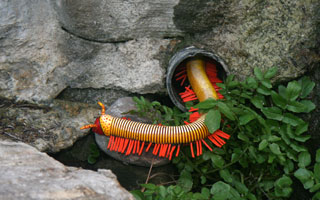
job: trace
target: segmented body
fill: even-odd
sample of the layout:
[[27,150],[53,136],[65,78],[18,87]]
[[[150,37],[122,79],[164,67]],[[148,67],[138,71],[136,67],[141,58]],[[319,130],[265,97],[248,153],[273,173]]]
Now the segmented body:
[[164,126],[148,124],[132,121],[127,120],[109,116],[111,115],[104,115],[100,117],[100,123],[103,131],[107,136],[110,135],[142,141],[146,142],[150,142],[160,144],[179,144],[188,143],[200,140],[206,138],[210,134],[207,128],[204,123],[204,115],[196,121],[192,123],[187,125],[177,126]]

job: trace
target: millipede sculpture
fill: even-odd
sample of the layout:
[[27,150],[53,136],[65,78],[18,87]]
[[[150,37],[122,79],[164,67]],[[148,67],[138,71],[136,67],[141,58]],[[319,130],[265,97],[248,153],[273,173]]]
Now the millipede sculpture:
[[[105,106],[100,102],[97,103],[102,107],[101,116],[97,118],[94,124],[85,125],[79,129],[93,128],[92,131],[98,134],[103,134],[110,137],[107,149],[127,154],[136,154],[141,155],[144,149],[147,153],[154,143],[152,154],[162,157],[167,157],[170,161],[173,155],[178,156],[181,144],[189,144],[192,157],[198,156],[202,154],[202,143],[211,151],[214,149],[204,140],[207,138],[218,147],[224,146],[225,142],[222,138],[229,139],[229,135],[220,130],[210,134],[204,122],[205,114],[201,116],[198,112],[193,113],[190,117],[192,123],[179,126],[167,126],[147,124],[110,116],[105,113]],[[187,77],[191,86],[185,87],[186,91],[180,94],[184,102],[197,99],[201,102],[209,98],[215,98],[213,99],[224,98],[215,90],[220,90],[214,83],[222,81],[217,78],[215,66],[210,63],[205,64],[203,60],[197,59],[193,59],[188,62],[178,75],[177,80],[181,80],[183,84]],[[196,154],[194,152],[194,146],[195,144]],[[198,109],[193,109],[189,111],[195,111]]]

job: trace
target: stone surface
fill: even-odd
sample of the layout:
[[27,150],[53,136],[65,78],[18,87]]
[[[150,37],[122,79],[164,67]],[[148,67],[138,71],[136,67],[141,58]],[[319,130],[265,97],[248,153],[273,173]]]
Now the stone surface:
[[71,167],[67,167],[45,154],[38,151],[34,148],[26,144],[13,142],[0,141],[0,199],[12,200],[17,199],[57,199],[66,200],[75,199],[80,200],[101,199],[134,199],[130,193],[121,187],[117,180],[115,175],[109,170],[102,169],[97,172]]
[[54,0],[59,18],[63,28],[73,34],[89,40],[104,42],[121,41],[125,41],[143,37],[160,38],[176,37],[182,35],[182,30],[177,29],[173,21],[174,7],[178,2],[178,0],[164,0],[160,1],[136,0],[123,1],[113,0],[95,0],[91,1],[81,0],[75,0],[71,1],[63,0],[55,1]]
[[[104,135],[95,134],[96,142],[102,151],[103,151],[108,155],[116,159],[128,164],[132,164],[142,166],[150,166],[152,162],[154,167],[164,165],[169,163],[169,160],[166,158],[161,158],[152,154],[153,147],[147,152],[144,151],[140,156],[136,154],[130,154],[129,156],[116,152],[107,150],[109,138]],[[119,99],[106,110],[106,113],[114,117],[125,117],[129,118],[134,121],[137,121],[145,123],[151,122],[147,119],[136,116],[137,115],[128,114],[129,111],[136,109],[135,104],[131,97],[125,97]]]
[[174,12],[175,16],[174,21],[178,28],[193,35],[193,36],[184,41],[186,45],[194,45],[214,52],[224,59],[229,67],[231,72],[241,78],[252,75],[254,67],[259,67],[263,70],[275,66],[281,68],[277,79],[288,80],[300,76],[317,63],[320,59],[318,52],[320,47],[319,43],[320,23],[319,25],[320,13],[320,2],[316,0],[306,1],[257,1],[247,0],[235,1],[231,0],[213,1],[206,0],[196,1],[181,0],[175,8]]
[[81,126],[91,123],[93,119],[98,116],[100,111],[98,106],[94,107],[84,104],[55,100],[50,106],[30,104],[28,103],[15,103],[11,101],[0,99],[0,136],[27,143],[37,148],[38,150],[48,152],[56,152],[71,146],[79,138],[83,137],[88,132],[79,130]]
[[160,65],[159,60],[155,58],[160,51],[170,44],[170,40],[164,39],[158,39],[140,38],[142,39],[132,40],[125,43],[113,44],[103,44],[101,49],[98,53],[94,60],[94,66],[89,69],[86,73],[79,77],[70,84],[70,87],[75,88],[104,88],[109,89],[111,88],[116,89],[118,88],[129,92],[133,92],[142,94],[149,93],[155,93],[164,88],[163,82],[165,75],[165,70]]
[[[126,94],[134,92],[143,93],[154,93],[164,89],[163,82],[165,72],[161,64],[161,52],[166,51],[166,46],[170,43],[171,39],[153,38],[134,38],[128,42],[108,43],[100,43],[91,41],[66,32],[61,26],[58,19],[58,15],[52,3],[48,1],[34,1],[26,3],[19,1],[0,1],[0,47],[1,51],[0,58],[0,96],[20,101],[37,102],[43,102],[50,101],[59,95],[67,87],[80,88],[90,88],[123,90]],[[96,12],[89,15],[96,16]]]

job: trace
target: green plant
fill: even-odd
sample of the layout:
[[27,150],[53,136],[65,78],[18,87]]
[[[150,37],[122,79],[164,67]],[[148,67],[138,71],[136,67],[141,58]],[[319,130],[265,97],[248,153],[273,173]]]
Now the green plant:
[[95,144],[97,143],[91,143],[89,148],[90,150],[90,152],[88,156],[87,160],[89,164],[95,164],[100,155],[100,151],[97,145]]
[[290,81],[287,86],[279,85],[276,89],[269,80],[277,74],[277,68],[272,68],[263,73],[258,67],[254,71],[255,77],[250,77],[243,81],[234,80],[234,75],[229,76],[224,84],[218,84],[223,89],[219,91],[226,99],[220,100],[209,99],[194,106],[207,113],[205,123],[211,131],[220,129],[231,135],[231,138],[223,148],[214,148],[213,152],[205,151],[202,156],[192,159],[188,148],[183,150],[182,155],[172,160],[181,173],[176,185],[165,186],[149,184],[141,185],[146,188],[145,192],[131,191],[137,199],[211,199],[215,200],[236,199],[288,199],[292,193],[292,184],[295,178],[300,181],[305,189],[314,194],[313,199],[320,199],[320,150],[317,151],[314,160],[304,144],[310,137],[307,133],[308,124],[300,117],[301,113],[309,113],[316,107],[307,97],[315,85],[309,78],[304,77],[297,81]]

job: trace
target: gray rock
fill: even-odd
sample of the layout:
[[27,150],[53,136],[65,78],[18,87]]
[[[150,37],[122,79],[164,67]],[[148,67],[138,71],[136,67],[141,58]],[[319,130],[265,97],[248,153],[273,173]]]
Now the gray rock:
[[[154,38],[145,38],[135,39],[122,43],[99,43],[90,41],[77,36],[77,34],[71,34],[62,29],[59,23],[57,13],[53,8],[53,4],[48,1],[34,1],[26,3],[19,1],[0,1],[0,47],[1,51],[0,58],[0,96],[20,101],[37,102],[50,101],[59,95],[61,91],[68,87],[77,88],[90,88],[105,89],[112,88],[126,91],[126,93],[138,92],[139,93],[154,93],[164,89],[163,82],[165,74],[163,67],[161,65],[159,55],[162,51],[166,51],[166,47],[170,41],[169,39]],[[96,12],[91,14],[96,16]]]
[[170,40],[166,39],[160,39],[140,38],[142,39],[132,40],[125,43],[113,44],[103,44],[101,49],[93,61],[93,66],[85,73],[69,84],[71,88],[92,88],[121,89],[132,93],[134,92],[142,94],[149,93],[154,93],[164,89],[163,81],[165,76],[165,71],[160,64],[159,60],[155,58],[163,48],[169,45]]
[[0,1],[0,47],[1,51],[0,56],[0,96],[19,100],[36,101],[50,100],[57,96],[68,84],[71,81],[87,70],[85,65],[78,65],[78,63],[92,57],[96,49],[95,45],[71,36],[61,29],[59,24],[56,18],[56,14],[49,1],[33,1],[29,2],[10,0],[11,1]]
[[108,0],[98,0],[90,1],[82,0],[72,1],[60,0],[55,2],[55,7],[59,15],[59,19],[63,27],[71,33],[80,37],[90,40],[104,42],[117,41],[125,41],[137,38],[147,37],[156,38],[161,38],[181,36],[183,31],[177,29],[173,21],[174,6],[179,2],[176,0],[155,1],[141,0],[137,1],[133,0],[128,1]]
[[[153,161],[153,166],[161,166],[169,163],[169,160],[166,158],[159,158],[158,156],[154,156],[152,153],[153,147],[147,152],[144,151],[140,156],[136,154],[132,154],[128,156],[117,152],[107,150],[108,143],[110,138],[103,135],[95,134],[96,142],[102,151],[104,151],[108,155],[112,157],[125,163],[137,165],[142,166],[150,166]],[[142,118],[135,115],[129,114],[123,114],[136,109],[135,104],[131,97],[127,97],[119,99],[106,110],[106,113],[111,115],[115,117],[125,117],[129,118],[134,121],[138,121],[146,123],[151,122],[147,120],[149,119]],[[147,147],[145,145],[144,149]]]
[[50,107],[46,106],[41,106],[33,104],[16,104],[12,102],[3,100],[0,99],[0,135],[9,137],[9,138],[27,143],[37,148],[38,150],[48,152],[57,152],[68,147],[72,146],[75,141],[88,133],[80,130],[81,126],[91,123],[93,119],[98,116],[100,111],[98,107],[91,107],[86,104],[74,103],[56,100],[52,103]]
[[71,167],[67,167],[45,154],[38,151],[34,148],[26,144],[4,141],[0,141],[0,199],[12,200],[15,199],[67,199],[87,200],[92,199],[134,199],[130,193],[121,187],[117,180],[115,175],[109,170],[98,170],[98,172]]
[[185,42],[214,52],[224,59],[229,67],[231,72],[242,78],[252,75],[254,67],[258,67],[264,70],[277,65],[280,69],[277,79],[288,80],[300,76],[317,63],[320,59],[318,54],[319,50],[319,37],[320,27],[318,22],[320,17],[320,1],[253,1],[249,0],[237,1],[228,0],[218,1],[192,1],[182,0],[175,8],[175,23],[180,29],[195,35],[196,36]]

